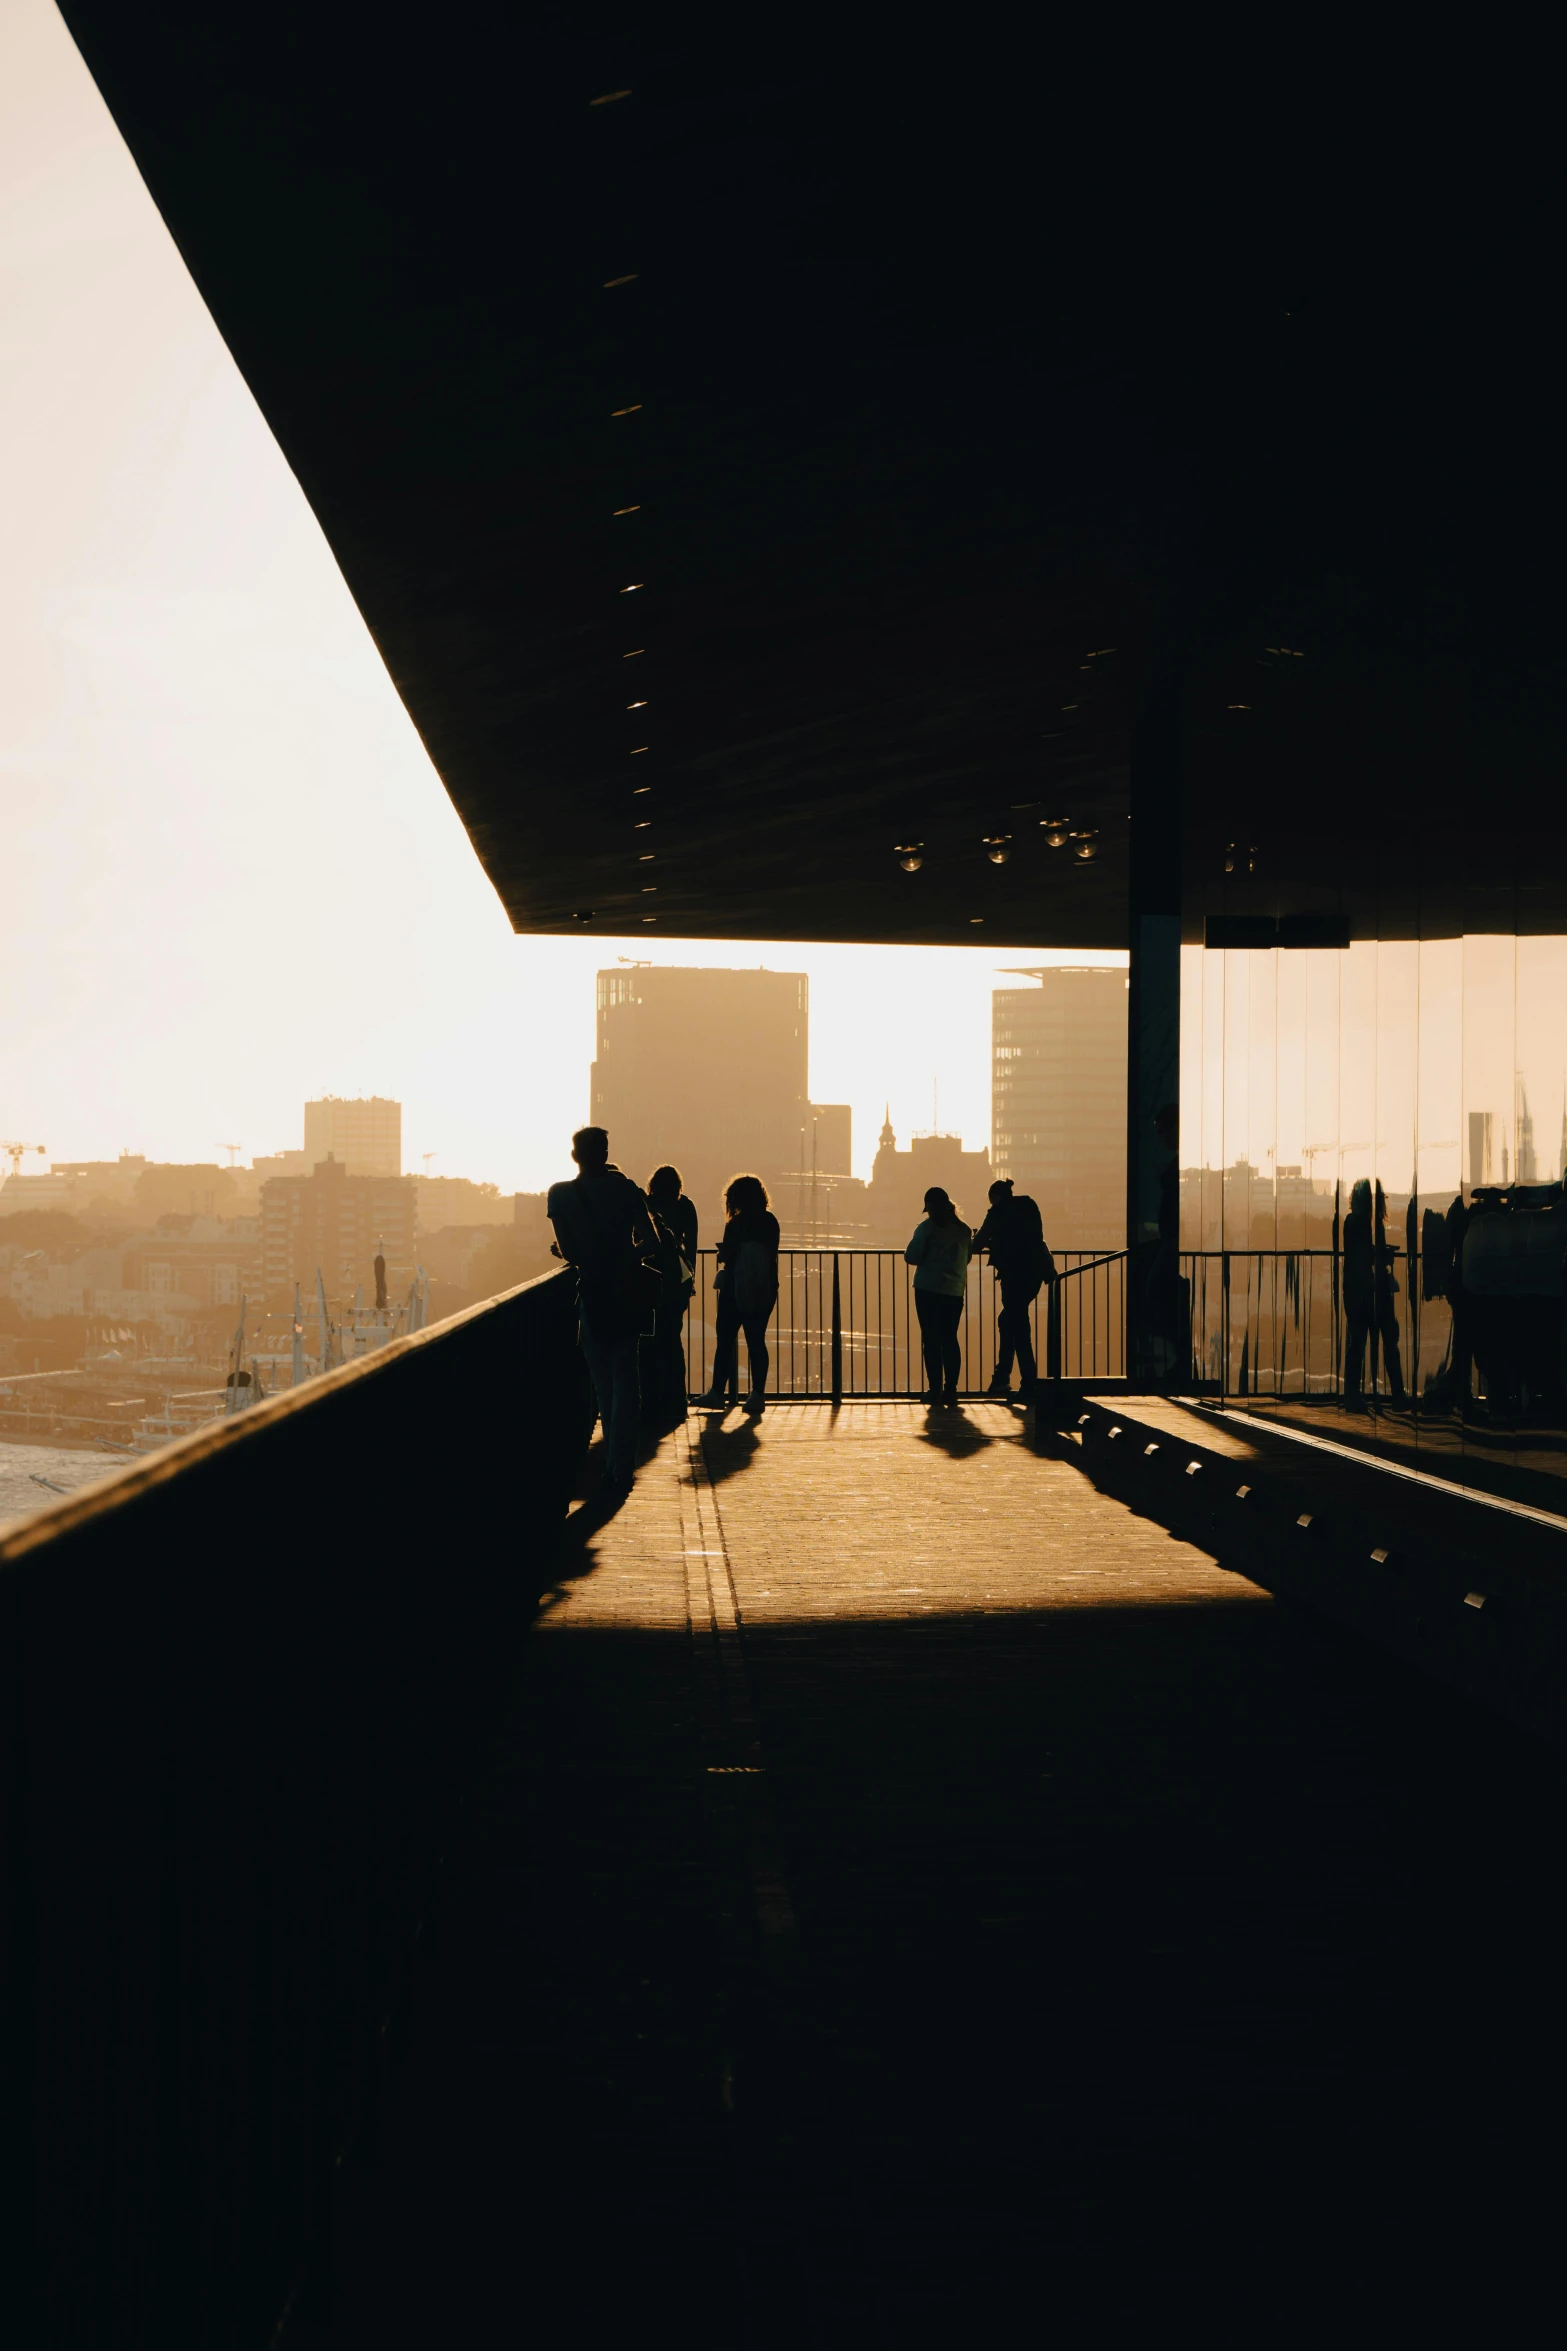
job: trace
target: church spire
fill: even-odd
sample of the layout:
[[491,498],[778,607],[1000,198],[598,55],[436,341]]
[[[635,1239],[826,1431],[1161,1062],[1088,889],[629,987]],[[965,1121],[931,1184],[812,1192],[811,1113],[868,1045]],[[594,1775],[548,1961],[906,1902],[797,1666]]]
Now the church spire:
[[890,1150],[895,1149],[896,1138],[890,1120],[890,1103],[884,1107],[884,1123],[879,1138],[879,1144],[882,1149]]

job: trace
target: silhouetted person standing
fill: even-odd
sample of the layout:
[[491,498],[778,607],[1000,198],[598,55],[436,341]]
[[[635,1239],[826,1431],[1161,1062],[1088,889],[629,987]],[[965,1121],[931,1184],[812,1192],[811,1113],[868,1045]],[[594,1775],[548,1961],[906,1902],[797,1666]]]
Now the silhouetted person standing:
[[989,1187],[989,1210],[973,1243],[974,1254],[988,1253],[1001,1290],[996,1367],[987,1392],[993,1396],[1007,1396],[1015,1358],[1020,1375],[1020,1391],[1025,1400],[1032,1396],[1037,1382],[1037,1366],[1032,1342],[1031,1309],[1044,1280],[1053,1273],[1053,1264],[1045,1244],[1039,1207],[1031,1197],[1014,1195],[1012,1179],[999,1179]]
[[1405,1405],[1395,1298],[1397,1285],[1393,1269],[1393,1253],[1386,1239],[1386,1206],[1380,1183],[1374,1192],[1369,1178],[1355,1181],[1343,1229],[1343,1290],[1347,1327],[1344,1366],[1344,1400],[1349,1409],[1360,1409],[1364,1402],[1364,1366],[1369,1341],[1374,1381],[1379,1340],[1394,1404]]
[[961,1370],[961,1350],[958,1334],[965,1299],[973,1236],[943,1187],[933,1187],[924,1194],[925,1218],[916,1228],[905,1251],[906,1261],[915,1267],[914,1298],[921,1331],[928,1385],[922,1400],[928,1404],[956,1404]]
[[1464,1237],[1476,1209],[1458,1194],[1442,1218],[1436,1219],[1427,1211],[1426,1251],[1433,1256],[1438,1236],[1430,1231],[1433,1220],[1440,1228],[1439,1280],[1428,1289],[1428,1295],[1444,1295],[1450,1304],[1451,1322],[1448,1363],[1435,1385],[1432,1402],[1445,1407],[1456,1405],[1463,1414],[1470,1410],[1475,1336],[1475,1301],[1463,1278]]
[[603,1128],[587,1127],[574,1134],[571,1153],[579,1171],[577,1178],[551,1186],[546,1203],[560,1254],[578,1273],[581,1343],[592,1376],[605,1436],[611,1490],[623,1493],[633,1484],[639,1411],[638,1345],[640,1336],[654,1328],[653,1291],[656,1280],[644,1267],[658,1246],[644,1195],[608,1158],[608,1136]]
[[1374,1316],[1372,1338],[1372,1366],[1375,1379],[1377,1342],[1380,1338],[1383,1365],[1394,1405],[1401,1409],[1408,1404],[1402,1374],[1400,1333],[1396,1299],[1399,1287],[1395,1272],[1396,1248],[1387,1239],[1387,1203],[1380,1179],[1374,1185]]
[[685,1322],[693,1292],[698,1250],[698,1218],[695,1204],[683,1194],[680,1171],[668,1165],[656,1169],[648,1181],[647,1196],[658,1240],[658,1262],[663,1281],[656,1312],[655,1337],[643,1346],[649,1364],[651,1400],[659,1426],[671,1426],[685,1414],[688,1385],[685,1346]]
[[377,1310],[385,1310],[387,1303],[386,1260],[379,1245],[373,1264],[373,1270],[375,1286],[375,1303]]
[[764,1333],[777,1301],[780,1227],[769,1207],[767,1191],[759,1176],[745,1174],[734,1177],[725,1191],[726,1223],[717,1248],[717,1307],[713,1378],[706,1402],[719,1408],[738,1400],[738,1339],[744,1330],[750,1366],[750,1389],[745,1410],[754,1418],[762,1414],[770,1360]]
[[1354,1182],[1342,1230],[1343,1296],[1346,1325],[1343,1394],[1347,1407],[1358,1410],[1363,1400],[1364,1360],[1375,1308],[1374,1257],[1370,1182],[1363,1178]]

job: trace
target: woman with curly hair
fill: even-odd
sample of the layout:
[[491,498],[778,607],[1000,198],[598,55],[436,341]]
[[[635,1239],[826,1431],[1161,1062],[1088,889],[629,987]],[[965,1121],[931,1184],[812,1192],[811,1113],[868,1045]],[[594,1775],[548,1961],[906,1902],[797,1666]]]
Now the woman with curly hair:
[[780,1227],[769,1206],[767,1190],[758,1175],[742,1173],[730,1181],[725,1193],[726,1221],[717,1250],[717,1315],[713,1376],[706,1403],[722,1409],[738,1400],[738,1339],[743,1329],[749,1358],[750,1388],[745,1410],[754,1419],[762,1414],[770,1359],[764,1334],[777,1301]]

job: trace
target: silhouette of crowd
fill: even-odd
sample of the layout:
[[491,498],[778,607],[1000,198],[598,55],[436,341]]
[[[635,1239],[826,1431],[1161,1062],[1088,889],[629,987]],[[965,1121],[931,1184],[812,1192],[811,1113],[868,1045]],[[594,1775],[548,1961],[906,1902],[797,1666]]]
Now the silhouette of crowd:
[[[546,1202],[557,1254],[576,1273],[581,1343],[602,1421],[610,1493],[620,1497],[632,1489],[640,1432],[676,1426],[688,1409],[686,1324],[696,1284],[700,1224],[677,1167],[661,1165],[642,1188],[610,1160],[607,1130],[588,1125],[571,1138],[576,1176],[551,1187]],[[1030,1319],[1042,1285],[1055,1276],[1037,1204],[1000,1179],[990,1186],[988,1214],[975,1234],[944,1189],[933,1186],[907,1248],[926,1379],[922,1401],[936,1409],[956,1406],[962,1378],[961,1331],[972,1258],[988,1253],[1000,1293],[996,1366],[986,1394],[1007,1397],[1016,1365],[1021,1400],[1031,1400],[1038,1378]],[[716,1247],[714,1363],[704,1405],[722,1413],[740,1404],[753,1424],[765,1411],[771,1360],[766,1335],[778,1303],[780,1227],[761,1177],[741,1172],[726,1186],[724,1224]],[[748,1381],[742,1398],[739,1351],[744,1338]]]

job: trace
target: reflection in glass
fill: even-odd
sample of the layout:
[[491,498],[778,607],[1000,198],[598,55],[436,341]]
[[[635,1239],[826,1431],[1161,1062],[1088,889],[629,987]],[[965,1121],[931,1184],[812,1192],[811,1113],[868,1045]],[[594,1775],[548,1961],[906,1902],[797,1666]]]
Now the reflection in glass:
[[1462,939],[1358,941],[1343,950],[1183,949],[1181,1247],[1191,1302],[1193,1366],[1199,1384],[1274,1411],[1310,1403],[1314,1426],[1382,1447],[1411,1462],[1567,1513],[1567,1191],[1567,938],[1476,934]]

